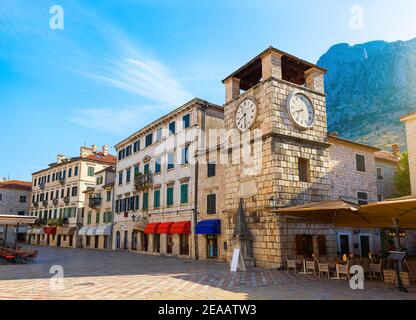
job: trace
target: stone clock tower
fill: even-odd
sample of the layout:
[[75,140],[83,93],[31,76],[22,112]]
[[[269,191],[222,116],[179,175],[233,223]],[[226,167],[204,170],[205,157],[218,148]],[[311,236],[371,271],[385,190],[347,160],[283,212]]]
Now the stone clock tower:
[[[299,228],[305,224],[291,223],[271,212],[272,199],[279,206],[291,206],[309,202],[328,200],[330,193],[330,186],[328,174],[329,165],[328,152],[326,110],[323,77],[326,70],[269,46],[268,48],[224,80],[226,100],[224,107],[224,118],[226,130],[232,129],[242,135],[256,131],[261,133],[260,149],[255,147],[256,143],[252,135],[250,142],[252,157],[260,165],[251,175],[244,172],[247,163],[232,161],[233,152],[227,148],[229,161],[224,167],[225,195],[224,208],[230,220],[230,227],[235,229],[236,215],[241,197],[244,202],[246,224],[252,236],[252,253],[256,266],[278,268],[285,260],[285,256],[295,254],[293,247],[294,238],[289,236],[295,228]],[[229,229],[226,234],[232,235],[235,230]],[[299,230],[303,233],[310,230]]]

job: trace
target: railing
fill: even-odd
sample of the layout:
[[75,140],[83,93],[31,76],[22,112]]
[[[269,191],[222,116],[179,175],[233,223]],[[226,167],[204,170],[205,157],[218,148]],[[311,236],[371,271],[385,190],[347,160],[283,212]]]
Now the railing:
[[138,190],[140,190],[151,187],[153,183],[153,174],[149,172],[150,173],[143,173],[145,174],[140,173],[135,176],[134,181],[135,188]]
[[63,199],[63,200],[66,204],[69,203],[70,199],[70,197],[69,196],[65,196]]
[[59,181],[62,185],[64,185],[66,181],[66,178],[60,178]]
[[42,203],[43,207],[47,207],[48,203],[48,201],[47,200],[43,200]]
[[40,189],[43,190],[45,189],[45,183],[40,183],[39,186]]
[[97,208],[101,206],[101,204],[102,198],[100,197],[92,197],[90,198],[89,199],[89,207],[93,208]]
[[46,225],[47,223],[47,219],[43,218],[39,219],[40,226],[41,225]]
[[59,202],[59,200],[57,199],[53,199],[53,202],[52,200],[53,205],[57,206]]
[[33,202],[33,206],[36,207],[40,206],[39,205],[39,203],[40,202],[37,201]]

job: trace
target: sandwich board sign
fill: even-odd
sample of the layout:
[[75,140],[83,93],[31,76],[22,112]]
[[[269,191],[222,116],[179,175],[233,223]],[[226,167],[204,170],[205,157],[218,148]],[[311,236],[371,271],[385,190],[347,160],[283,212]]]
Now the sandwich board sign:
[[233,254],[231,264],[231,271],[233,272],[237,272],[237,268],[241,271],[246,271],[246,269],[243,257],[242,256],[240,248],[235,248],[233,252]]

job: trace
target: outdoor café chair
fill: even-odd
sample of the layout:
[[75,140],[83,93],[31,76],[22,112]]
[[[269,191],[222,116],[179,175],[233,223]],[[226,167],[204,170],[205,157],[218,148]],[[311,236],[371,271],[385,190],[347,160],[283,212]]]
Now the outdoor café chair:
[[378,278],[377,274],[383,280],[384,280],[383,271],[383,259],[381,259],[380,258],[379,263],[370,263],[370,268],[369,277],[370,279],[377,278]]

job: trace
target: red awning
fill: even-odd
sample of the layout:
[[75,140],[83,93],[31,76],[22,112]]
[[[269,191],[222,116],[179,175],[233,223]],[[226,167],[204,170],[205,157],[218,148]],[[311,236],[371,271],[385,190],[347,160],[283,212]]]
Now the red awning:
[[152,233],[156,233],[156,230],[160,223],[158,222],[154,223],[149,223],[145,226],[144,233],[148,234]]
[[190,234],[191,232],[191,222],[189,221],[178,221],[180,222],[175,222],[171,227],[171,233],[174,234]]
[[44,232],[45,234],[54,235],[56,234],[57,228],[55,227],[44,227]]
[[172,234],[171,229],[172,224],[173,226],[173,222],[166,222],[159,224],[159,226],[157,228],[156,233],[161,234]]

